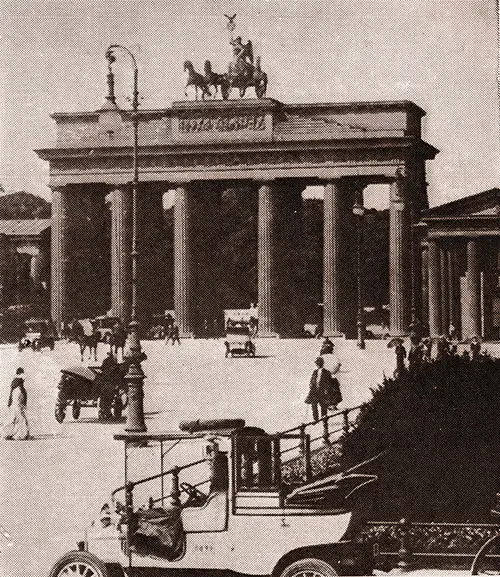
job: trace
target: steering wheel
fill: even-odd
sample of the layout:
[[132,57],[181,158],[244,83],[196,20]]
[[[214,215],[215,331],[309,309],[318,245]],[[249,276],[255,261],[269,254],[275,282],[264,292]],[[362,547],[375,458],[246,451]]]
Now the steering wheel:
[[181,482],[180,485],[181,492],[185,492],[188,496],[188,499],[186,503],[195,504],[202,504],[207,500],[207,495],[201,491],[196,487],[186,482]]

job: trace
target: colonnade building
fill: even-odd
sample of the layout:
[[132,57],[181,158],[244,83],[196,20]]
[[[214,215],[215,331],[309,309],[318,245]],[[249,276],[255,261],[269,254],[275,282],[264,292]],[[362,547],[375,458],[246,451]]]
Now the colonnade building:
[[456,332],[465,340],[474,336],[479,336],[489,340],[498,340],[500,336],[500,190],[496,188],[438,206],[423,213],[421,224],[425,239],[422,244],[423,288],[424,318],[428,319],[430,336],[436,336]]
[[[138,315],[161,311],[160,303],[167,271],[163,269],[166,259],[150,241],[148,235],[163,219],[162,195],[168,190],[175,189],[174,228],[174,309],[181,336],[196,334],[200,320],[200,278],[205,285],[221,281],[203,277],[203,263],[197,258],[196,246],[217,234],[218,200],[224,189],[241,186],[256,193],[258,200],[258,306],[259,336],[278,336],[294,332],[290,291],[284,300],[283,284],[291,282],[285,256],[290,243],[301,242],[295,218],[302,191],[311,184],[324,186],[323,333],[327,335],[352,334],[355,321],[354,228],[353,204],[368,184],[390,184],[389,301],[391,334],[407,333],[412,313],[422,310],[422,260],[411,231],[428,205],[426,189],[426,161],[434,158],[438,151],[421,139],[422,109],[409,101],[331,104],[284,104],[272,99],[245,99],[228,101],[176,102],[169,109],[139,111],[139,158],[138,223],[139,238]],[[53,113],[58,135],[54,146],[38,150],[38,155],[50,163],[50,186],[52,190],[51,275],[51,311],[56,323],[75,316],[90,316],[104,312],[109,301],[113,315],[129,320],[131,293],[131,197],[133,128],[129,111],[121,111],[108,99],[102,109],[93,112]],[[102,269],[106,256],[111,257],[111,282],[82,283],[81,279]],[[111,198],[111,237],[105,238],[105,197]],[[203,291],[204,307],[210,309],[210,289]]]

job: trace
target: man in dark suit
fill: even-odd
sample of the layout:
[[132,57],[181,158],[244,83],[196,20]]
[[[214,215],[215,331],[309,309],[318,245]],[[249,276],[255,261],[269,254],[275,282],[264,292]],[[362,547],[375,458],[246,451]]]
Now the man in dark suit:
[[319,419],[318,407],[321,407],[321,417],[326,416],[329,406],[336,406],[342,399],[338,380],[334,378],[330,372],[324,368],[324,358],[318,357],[315,362],[317,367],[313,372],[310,380],[309,391],[305,402],[312,405],[312,414],[315,421]]

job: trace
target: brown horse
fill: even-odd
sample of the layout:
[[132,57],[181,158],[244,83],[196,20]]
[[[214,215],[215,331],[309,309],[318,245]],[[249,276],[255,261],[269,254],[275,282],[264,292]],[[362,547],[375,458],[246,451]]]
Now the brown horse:
[[186,97],[188,96],[187,91],[188,86],[195,86],[195,99],[198,100],[198,89],[202,90],[201,91],[201,97],[203,101],[206,95],[211,96],[211,92],[210,92],[204,77],[199,73],[194,70],[194,67],[191,61],[184,61],[184,71],[188,71],[188,76],[185,88],[185,93]]
[[229,81],[226,74],[221,74],[213,72],[210,60],[206,60],[204,66],[204,79],[208,87],[212,85],[215,91],[213,96],[217,95],[219,85],[222,93],[229,88]]

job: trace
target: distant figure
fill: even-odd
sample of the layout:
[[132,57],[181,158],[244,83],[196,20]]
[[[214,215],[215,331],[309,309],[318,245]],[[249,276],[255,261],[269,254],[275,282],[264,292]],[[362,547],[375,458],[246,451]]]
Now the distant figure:
[[408,354],[409,369],[414,369],[421,365],[423,359],[424,353],[424,349],[423,345],[417,337],[411,336],[411,343],[410,350]]
[[9,413],[3,429],[3,435],[6,440],[26,440],[31,439],[28,422],[26,415],[27,399],[27,393],[24,384],[24,369],[19,367],[16,371],[16,377],[12,380],[8,403]]
[[445,335],[441,335],[441,337],[437,340],[436,347],[436,360],[441,360],[450,356],[450,344],[448,340]]
[[123,324],[122,324],[121,320],[117,320],[114,324],[112,328],[110,343],[110,351],[113,351],[116,357],[120,348],[122,349],[122,356],[123,358],[125,344],[127,337],[127,331]]
[[321,410],[321,417],[327,416],[328,407],[336,408],[337,404],[342,400],[339,383],[328,370],[324,368],[324,362],[323,357],[318,357],[315,362],[317,368],[312,373],[309,385],[309,392],[304,403],[311,404],[313,419],[315,421],[319,420],[318,406]]
[[176,341],[179,345],[181,344],[178,325],[174,323],[170,328],[165,343],[166,345],[171,339],[172,343],[172,347]]
[[423,360],[427,361],[428,363],[431,359],[432,351],[432,347],[433,343],[431,337],[427,337],[422,340],[423,352]]
[[321,344],[320,355],[331,354],[332,354],[334,349],[334,345],[333,343],[327,335],[324,339],[323,343]]
[[121,377],[119,366],[111,350],[109,351],[106,356],[101,365],[101,392],[99,400],[99,404],[100,414],[102,418],[111,418],[111,411],[115,389]]
[[406,369],[405,362],[406,356],[407,358],[407,353],[403,343],[405,342],[400,338],[397,337],[392,339],[388,344],[388,348],[394,347],[396,359],[396,368],[394,371],[394,377],[396,378],[404,373]]
[[481,343],[478,337],[474,336],[471,340],[470,345],[471,356],[472,360],[477,360],[480,354],[481,348]]

